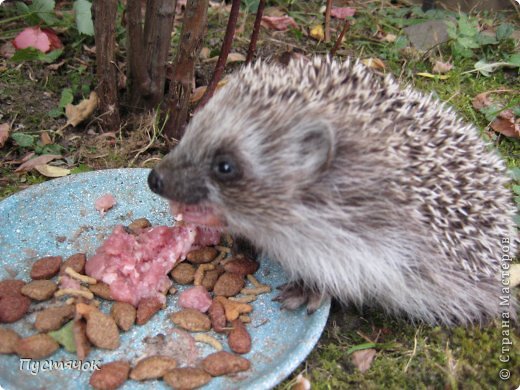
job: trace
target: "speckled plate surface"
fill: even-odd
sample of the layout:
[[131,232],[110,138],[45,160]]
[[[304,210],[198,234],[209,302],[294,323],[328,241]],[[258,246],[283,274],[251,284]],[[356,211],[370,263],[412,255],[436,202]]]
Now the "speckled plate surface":
[[[50,255],[68,256],[78,251],[91,255],[116,224],[127,224],[136,218],[147,217],[154,225],[173,224],[166,202],[148,190],[146,183],[148,169],[120,169],[91,172],[65,177],[34,186],[0,202],[0,280],[14,277],[28,281],[31,264],[39,257]],[[309,317],[303,309],[295,312],[280,311],[278,303],[270,301],[277,292],[262,295],[253,305],[252,323],[247,326],[253,340],[253,350],[246,357],[252,361],[252,369],[233,377],[214,378],[204,389],[270,389],[288,376],[305,358],[315,345],[325,325],[331,302],[326,302],[317,312]],[[80,365],[75,355],[61,349],[49,358],[40,361],[40,371],[36,374],[36,363],[30,366],[13,355],[0,355],[0,386],[7,390],[51,388],[68,389],[87,388],[91,373],[89,369],[95,362],[101,364],[120,359],[134,361],[150,349],[149,338],[162,334],[165,340],[173,340],[180,336],[167,316],[177,310],[177,295],[168,297],[167,308],[158,313],[145,326],[134,326],[127,332],[121,334],[121,347],[115,351],[94,350],[82,364],[84,370],[70,367]],[[278,263],[264,258],[256,275],[260,281],[275,287],[287,281]],[[94,208],[95,199],[109,191],[117,198],[117,205],[103,217]],[[32,327],[35,317],[33,312],[14,324],[1,324],[6,328],[12,328],[25,337],[35,333]],[[122,389],[167,388],[162,381],[135,382],[128,380]],[[212,352],[211,347],[195,343],[197,356],[202,357]],[[69,367],[48,367],[49,360],[68,363]],[[226,338],[212,332],[224,345],[228,350]],[[110,304],[104,303],[101,309],[107,312]],[[39,306],[33,303],[32,310]]]

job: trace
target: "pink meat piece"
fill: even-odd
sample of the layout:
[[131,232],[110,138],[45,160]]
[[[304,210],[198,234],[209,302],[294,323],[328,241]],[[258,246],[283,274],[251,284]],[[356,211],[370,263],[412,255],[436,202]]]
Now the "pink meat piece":
[[101,215],[103,215],[117,203],[116,200],[112,194],[108,193],[96,199],[95,204],[95,206],[96,210],[100,211]]
[[212,303],[211,297],[209,293],[204,286],[196,286],[183,291],[180,295],[178,301],[179,306],[186,308],[192,308],[204,313],[208,310]]
[[89,259],[86,264],[86,274],[104,282],[108,284],[112,295],[116,300],[130,303],[136,306],[142,298],[157,297],[164,304],[165,298],[164,293],[171,285],[171,280],[166,276],[176,263],[185,259],[186,255],[196,243],[201,242],[207,243],[211,238],[214,243],[218,242],[215,234],[199,232],[198,228],[186,224],[172,227],[160,226],[145,229],[136,236],[126,232],[122,226],[117,226],[112,233],[97,250],[94,256]]
[[60,289],[72,289],[79,290],[81,285],[79,281],[72,278],[66,275],[61,275],[60,278],[59,285]]

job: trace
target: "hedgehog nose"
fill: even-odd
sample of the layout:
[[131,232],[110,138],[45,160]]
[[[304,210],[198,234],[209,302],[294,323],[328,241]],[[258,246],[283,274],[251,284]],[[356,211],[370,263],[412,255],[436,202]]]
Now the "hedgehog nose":
[[164,185],[163,181],[159,174],[154,170],[152,170],[149,175],[148,178],[148,184],[150,189],[154,192],[160,195],[163,193]]

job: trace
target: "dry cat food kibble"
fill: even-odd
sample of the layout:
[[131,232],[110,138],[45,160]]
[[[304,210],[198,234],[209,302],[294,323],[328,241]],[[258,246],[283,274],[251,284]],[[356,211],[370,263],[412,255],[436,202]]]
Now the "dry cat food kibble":
[[46,334],[36,334],[19,340],[15,347],[15,352],[20,358],[39,359],[52,355],[59,347],[58,343],[51,337]]
[[76,253],[67,258],[63,263],[60,268],[60,275],[61,275],[65,274],[65,270],[70,267],[71,268],[75,271],[80,274],[84,274],[85,268],[86,259],[86,255],[83,253]]
[[51,279],[53,277],[59,272],[62,261],[62,256],[49,256],[40,259],[33,264],[30,275],[33,280],[47,279]]
[[202,361],[201,365],[206,372],[213,376],[220,376],[239,372],[248,370],[251,364],[250,361],[244,358],[225,351],[221,351],[209,355]]
[[193,283],[194,279],[195,272],[196,270],[194,266],[188,263],[184,262],[179,264],[171,271],[171,275],[174,281],[179,284],[185,285]]
[[177,368],[170,371],[164,376],[164,379],[167,384],[174,389],[195,389],[204,385],[210,382],[212,378],[212,376],[205,372],[203,369],[199,368],[186,367],[184,368]]
[[239,318],[231,322],[232,329],[228,332],[228,344],[231,350],[236,353],[240,354],[244,354],[250,352],[251,348],[251,337],[248,332],[244,324]]
[[14,296],[21,295],[21,290],[26,283],[20,280],[12,279],[8,279],[6,280],[0,281],[0,298],[4,297],[5,296]]
[[11,296],[6,296],[0,297],[0,323],[10,323],[15,322],[22,318],[27,312],[31,303],[30,299],[22,295],[13,295]]
[[139,302],[137,309],[136,318],[136,322],[138,325],[142,325],[148,322],[153,316],[156,313],[164,306],[159,299],[155,297],[148,297],[146,298],[142,298]]
[[92,387],[97,390],[112,390],[122,386],[127,379],[130,371],[130,365],[128,362],[120,361],[115,361],[101,366],[99,370],[95,370],[91,377],[89,382]]
[[125,302],[114,302],[111,309],[111,314],[119,328],[124,331],[128,331],[134,324],[136,319],[136,309],[131,305]]
[[21,290],[21,293],[26,296],[34,300],[40,301],[44,301],[50,299],[58,288],[56,284],[49,280],[36,280],[26,284]]
[[[169,274],[175,283],[186,285],[193,284],[178,295],[178,306],[185,309],[170,314],[170,320],[181,329],[196,333],[188,336],[192,343],[204,343],[220,353],[209,355],[195,368],[196,361],[180,361],[162,353],[149,354],[133,364],[123,361],[109,362],[91,375],[90,384],[96,389],[114,389],[124,384],[128,378],[139,381],[162,379],[171,387],[184,389],[197,388],[209,382],[213,376],[232,374],[249,369],[250,362],[240,356],[224,351],[221,342],[206,332],[211,330],[227,335],[229,348],[235,353],[242,354],[251,351],[251,338],[243,322],[251,320],[242,316],[252,311],[252,306],[239,300],[251,301],[249,296],[234,297],[245,289],[245,277],[258,270],[258,262],[240,256],[221,262],[232,251],[228,248],[203,246],[218,242],[214,235],[191,230],[182,224],[176,229],[163,227],[153,228],[146,219],[134,221],[128,229],[116,230],[105,243],[104,250],[111,251],[105,244],[109,241],[117,246],[129,244],[146,251],[145,245],[153,246],[151,233],[167,235],[167,240],[162,240],[179,246],[170,253],[186,253],[186,262],[177,262],[172,269],[156,268],[161,272],[151,276],[142,267],[140,276],[151,277],[145,282],[154,286],[138,292],[144,280],[137,280],[128,285],[124,284],[122,274],[116,274],[122,289],[130,286],[130,290],[118,291],[117,296],[123,296],[123,301],[114,299],[113,278],[97,280],[84,274],[90,268],[92,276],[97,265],[115,274],[110,263],[103,263],[98,249],[95,263],[89,263],[84,253],[74,253],[63,262],[61,256],[47,256],[36,261],[30,270],[33,281],[26,283],[20,280],[0,281],[0,322],[15,322],[26,314],[32,299],[36,301],[48,301],[35,317],[34,328],[41,333],[22,339],[15,331],[0,328],[0,354],[17,353],[20,357],[41,358],[52,355],[59,347],[58,341],[69,351],[75,351],[79,360],[87,359],[92,348],[114,350],[120,347],[120,331],[130,331],[133,326],[146,324],[164,305],[166,290],[157,288],[157,284],[172,285]],[[58,334],[67,328],[74,349],[70,349]],[[170,236],[173,232],[191,233],[191,238]],[[108,301],[102,307],[94,295]],[[58,282],[50,280],[59,273]],[[110,315],[105,314],[106,308],[108,304]],[[196,250],[187,250],[193,244]],[[175,294],[176,286],[169,289]]]
[[194,332],[203,331],[209,331],[211,327],[211,322],[208,316],[195,309],[185,309],[178,312],[172,314],[170,317],[173,323],[177,325],[186,330]]
[[37,314],[34,326],[38,331],[43,332],[47,332],[59,329],[64,324],[69,320],[74,317],[75,311],[75,307],[72,305],[63,305],[61,306],[48,308],[42,311]]
[[99,282],[97,283],[89,286],[90,291],[101,298],[107,300],[111,300],[113,299],[110,292],[110,288],[106,283],[97,281]]
[[156,355],[140,360],[137,364],[132,370],[130,374],[131,379],[139,381],[162,378],[167,372],[177,367],[177,363],[175,359],[167,356],[158,356]]
[[219,278],[214,286],[213,291],[216,295],[221,296],[229,297],[237,295],[241,291],[245,284],[243,277],[237,274],[225,272]]
[[15,352],[15,348],[19,341],[20,337],[16,332],[10,329],[6,329],[0,328],[0,354],[10,354]]

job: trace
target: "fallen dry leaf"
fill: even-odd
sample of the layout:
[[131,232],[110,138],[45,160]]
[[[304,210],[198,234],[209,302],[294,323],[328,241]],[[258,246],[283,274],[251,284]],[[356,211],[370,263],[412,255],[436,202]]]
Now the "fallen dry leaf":
[[384,70],[386,66],[385,65],[383,61],[378,58],[366,58],[368,59],[363,59],[361,62],[366,66],[373,69],[380,70]]
[[275,16],[263,16],[261,21],[261,25],[269,29],[280,31],[286,31],[289,27],[298,28],[298,25],[292,17],[288,16],[283,16],[279,17]]
[[58,177],[62,177],[70,174],[71,172],[69,169],[53,166],[47,164],[43,164],[41,165],[36,165],[34,168],[41,174],[47,177],[55,178]]
[[77,105],[69,104],[65,107],[65,113],[68,120],[66,125],[71,125],[74,127],[76,126],[91,115],[97,107],[98,103],[98,98],[96,93],[93,90],[90,94],[89,99],[85,99],[78,104]]
[[390,34],[386,34],[382,39],[383,40],[390,43],[395,42],[395,41],[397,38],[398,37],[394,34],[388,33]]
[[488,107],[492,104],[492,102],[489,97],[489,92],[484,92],[475,96],[472,102],[473,107],[478,110]]
[[35,158],[29,160],[20,165],[15,171],[16,172],[27,172],[33,169],[37,166],[46,164],[52,160],[62,158],[62,157],[63,156],[59,155],[45,154],[47,155],[41,155]]
[[453,68],[453,64],[440,61],[436,61],[432,70],[433,73],[443,74],[447,73]]
[[50,136],[47,132],[42,132],[40,136],[40,140],[43,146],[44,145],[49,145],[53,143]]
[[0,124],[0,148],[3,147],[6,141],[9,137],[10,129],[10,125],[7,123],[2,123],[4,124]]
[[[226,63],[241,62],[245,62],[246,58],[243,54],[239,53],[230,53],[226,59]],[[218,60],[219,56],[216,56],[205,59],[204,62],[215,62]]]
[[199,57],[203,60],[208,59],[210,54],[210,49],[207,47],[203,47],[200,52]]
[[228,55],[227,62],[227,63],[238,62],[242,62],[246,60],[246,58],[243,54],[239,53],[231,53]]
[[[192,93],[191,97],[190,98],[190,103],[194,103],[200,100],[203,96],[207,88],[207,86],[200,86],[195,89]],[[226,85],[229,79],[227,78],[223,78],[225,79],[220,80],[217,84],[216,90],[218,90],[225,85]]]
[[313,38],[319,41],[320,41],[324,40],[325,36],[324,35],[324,30],[322,25],[320,24],[318,24],[311,28],[309,35]]
[[204,94],[207,88],[207,86],[199,86],[201,87],[197,87],[193,92],[190,98],[190,102],[193,103],[194,103],[200,100]]
[[376,354],[376,350],[371,348],[372,349],[367,349],[356,351],[352,353],[352,361],[355,366],[363,373],[370,368],[374,358]]
[[332,7],[331,12],[331,17],[340,19],[344,19],[349,16],[354,16],[356,12],[356,9],[351,7]]
[[422,77],[429,78],[433,78],[437,79],[444,80],[449,78],[449,76],[445,75],[436,75],[426,72],[420,72],[416,74]]
[[520,138],[520,124],[516,120],[514,113],[509,109],[501,112],[498,116],[490,125],[493,130],[498,132],[508,137],[513,138]]

